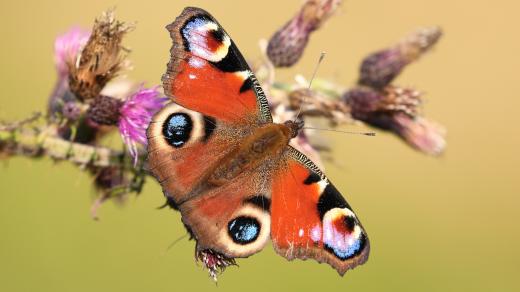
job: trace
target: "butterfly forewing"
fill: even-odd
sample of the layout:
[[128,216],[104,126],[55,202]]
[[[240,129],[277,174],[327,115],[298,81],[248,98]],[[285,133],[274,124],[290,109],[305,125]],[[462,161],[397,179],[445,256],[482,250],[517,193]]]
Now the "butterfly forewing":
[[369,242],[365,231],[353,210],[334,186],[312,161],[295,149],[289,146],[286,155],[286,163],[273,176],[271,212],[271,236],[276,251],[281,255],[289,259],[299,258],[303,259],[312,258],[320,262],[325,262],[331,265],[342,275],[348,270],[366,261],[369,253]]
[[183,12],[173,23],[167,26],[173,41],[171,52],[172,58],[168,64],[167,71],[163,76],[163,84],[165,92],[173,101],[190,109],[229,123],[264,123],[272,121],[266,97],[257,80],[233,41],[213,17],[203,9],[188,7]]

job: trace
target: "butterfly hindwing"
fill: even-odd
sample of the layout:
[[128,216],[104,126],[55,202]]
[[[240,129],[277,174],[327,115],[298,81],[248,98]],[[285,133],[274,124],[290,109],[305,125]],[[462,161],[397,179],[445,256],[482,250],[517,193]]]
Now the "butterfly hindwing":
[[231,38],[210,14],[199,8],[187,7],[173,23],[167,26],[173,41],[170,60],[167,71],[163,76],[163,84],[165,92],[173,101],[190,109],[218,119],[227,123],[266,123],[272,121],[266,97],[251,70]]
[[276,251],[281,255],[289,259],[299,258],[303,259],[312,258],[320,262],[325,262],[331,265],[342,275],[349,269],[364,263],[368,259],[369,249],[369,242],[365,231],[352,209],[343,197],[318,168],[303,154],[289,146],[286,165],[273,175],[271,211],[271,237]]
[[259,172],[246,172],[229,183],[212,189],[180,206],[180,210],[182,214],[182,220],[197,241],[197,250],[204,250],[208,249],[223,255],[227,258],[246,257],[262,250],[270,237],[270,216],[269,212],[270,202],[270,191],[267,187],[266,180],[261,177]]

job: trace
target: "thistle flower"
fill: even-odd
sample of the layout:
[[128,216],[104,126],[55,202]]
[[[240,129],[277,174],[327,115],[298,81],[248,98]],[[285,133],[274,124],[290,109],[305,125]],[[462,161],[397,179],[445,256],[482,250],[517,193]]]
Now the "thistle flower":
[[65,110],[64,105],[68,103],[76,100],[75,96],[70,93],[68,83],[68,75],[69,71],[68,64],[73,64],[76,60],[83,47],[84,47],[90,35],[90,32],[74,27],[64,34],[57,37],[54,44],[54,59],[56,68],[58,75],[57,81],[53,91],[49,97],[48,106],[48,116],[51,120],[55,118],[60,117],[66,113],[62,112]]
[[125,62],[125,56],[120,52],[124,50],[121,44],[122,39],[125,34],[134,28],[133,26],[120,21],[115,20],[113,11],[107,11],[102,14],[102,16],[96,19],[92,31],[90,38],[76,61],[67,63],[69,71],[69,86],[72,92],[81,100],[87,100],[97,97],[105,85],[112,79],[127,65]]
[[441,154],[445,147],[445,130],[439,125],[420,116],[417,108],[420,104],[420,93],[416,90],[393,87],[388,87],[381,91],[376,91],[370,88],[362,87],[358,87],[347,92],[344,96],[344,100],[351,108],[351,114],[353,118],[364,122],[372,126],[395,133],[407,143],[419,151],[432,155],[437,155]]
[[335,11],[341,3],[341,0],[307,0],[296,15],[271,37],[267,49],[267,54],[272,63],[277,67],[288,67],[294,64],[300,59],[307,44],[311,33],[319,28]]
[[359,84],[371,87],[377,89],[381,89],[390,83],[396,77],[401,73],[405,66],[416,60],[423,54],[431,49],[435,45],[442,35],[441,29],[437,27],[422,28],[414,32],[394,46],[374,53],[365,58],[362,62],[360,69],[360,75]]
[[129,152],[134,159],[134,164],[137,163],[138,154],[137,149],[137,144],[145,145],[147,144],[146,131],[152,117],[158,110],[162,108],[164,104],[168,99],[166,98],[162,98],[157,86],[153,88],[149,89],[142,88],[124,101],[119,110],[119,130],[123,140],[128,147]]

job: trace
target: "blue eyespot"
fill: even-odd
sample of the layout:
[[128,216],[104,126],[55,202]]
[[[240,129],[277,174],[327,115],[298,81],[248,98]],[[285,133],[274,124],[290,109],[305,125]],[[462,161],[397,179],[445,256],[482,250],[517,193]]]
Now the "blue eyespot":
[[244,245],[250,243],[254,241],[258,238],[261,228],[259,222],[254,218],[241,216],[243,217],[238,217],[230,221],[228,225],[228,232],[233,241],[238,244]]
[[172,146],[176,148],[182,147],[189,139],[191,135],[191,132],[193,127],[193,123],[189,115],[185,113],[173,113],[168,117],[163,125],[163,130],[162,132],[167,142]]

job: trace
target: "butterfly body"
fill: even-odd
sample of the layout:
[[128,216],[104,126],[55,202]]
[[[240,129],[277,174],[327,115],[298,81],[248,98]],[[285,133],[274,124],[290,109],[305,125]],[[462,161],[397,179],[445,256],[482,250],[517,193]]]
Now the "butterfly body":
[[219,186],[229,182],[245,171],[249,171],[257,169],[260,165],[265,164],[266,160],[279,160],[279,158],[287,147],[291,138],[296,136],[298,130],[294,123],[281,124],[269,123],[258,128],[249,136],[240,141],[238,145],[224,157],[220,161],[217,166],[212,172],[209,178],[208,183]]
[[312,259],[330,264],[341,274],[367,260],[369,251],[368,237],[350,206],[317,166],[303,154],[289,145],[291,139],[298,135],[304,123],[291,121],[280,124],[273,123],[265,94],[234,43],[214,18],[201,8],[187,8],[168,28],[173,39],[172,56],[163,79],[164,91],[173,101],[155,115],[148,129],[148,159],[150,171],[158,180],[170,205],[181,212],[183,223],[197,243],[196,253],[213,275],[238,257],[247,257],[261,250],[270,238],[278,254],[290,259]]

